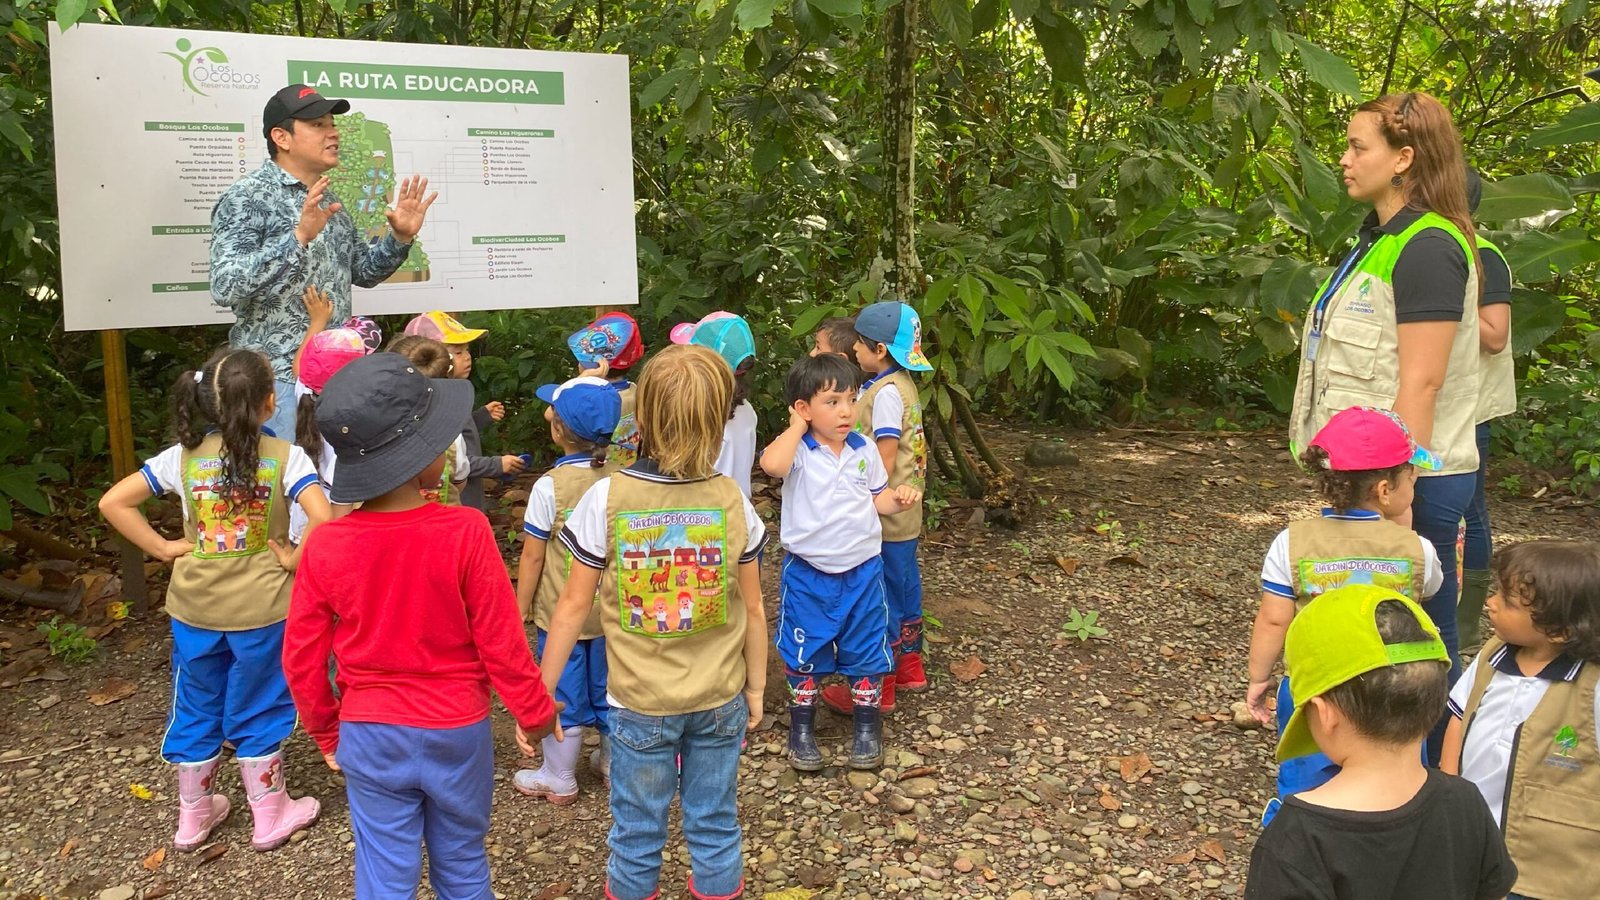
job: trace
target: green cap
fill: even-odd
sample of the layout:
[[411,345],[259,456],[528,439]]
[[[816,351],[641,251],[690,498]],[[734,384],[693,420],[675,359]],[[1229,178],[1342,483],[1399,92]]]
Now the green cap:
[[[1431,660],[1449,663],[1449,655],[1431,619],[1417,603],[1391,590],[1364,583],[1337,588],[1317,596],[1295,615],[1286,635],[1284,657],[1295,709],[1278,743],[1276,757],[1280,762],[1319,751],[1306,719],[1309,700],[1365,673],[1393,665]],[[1377,628],[1375,616],[1378,605],[1387,600],[1399,601],[1410,611],[1429,638],[1422,641],[1386,645]]]

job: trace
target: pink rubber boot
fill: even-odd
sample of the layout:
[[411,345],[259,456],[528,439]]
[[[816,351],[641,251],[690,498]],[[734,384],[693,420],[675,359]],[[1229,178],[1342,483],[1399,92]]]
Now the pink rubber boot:
[[226,797],[215,792],[213,787],[214,777],[221,758],[220,754],[205,762],[177,764],[179,804],[178,828],[174,838],[175,849],[181,852],[193,851],[207,842],[213,829],[222,824],[230,814],[231,804]]
[[314,797],[292,799],[287,792],[282,771],[282,752],[263,757],[237,759],[254,821],[252,847],[260,852],[280,847],[295,833],[311,825],[320,814],[320,804]]

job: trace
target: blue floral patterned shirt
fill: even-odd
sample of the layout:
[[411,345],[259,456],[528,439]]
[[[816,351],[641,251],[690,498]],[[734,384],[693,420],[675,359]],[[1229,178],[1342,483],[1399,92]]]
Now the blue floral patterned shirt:
[[[278,381],[294,381],[292,362],[309,325],[302,294],[309,283],[328,293],[333,305],[332,322],[340,322],[352,315],[351,284],[372,288],[393,274],[406,259],[412,245],[399,243],[390,232],[375,240],[364,239],[347,210],[336,213],[309,246],[302,247],[293,234],[309,189],[269,158],[261,167],[234,184],[222,195],[212,213],[213,241],[210,250],[210,287],[215,304],[233,311],[237,320],[230,332],[231,346],[259,350],[270,358]],[[324,195],[323,206],[339,201],[329,189]]]

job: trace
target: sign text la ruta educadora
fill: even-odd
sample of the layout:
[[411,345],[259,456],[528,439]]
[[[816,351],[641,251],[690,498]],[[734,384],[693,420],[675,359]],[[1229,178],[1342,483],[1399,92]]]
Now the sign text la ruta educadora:
[[564,105],[565,89],[564,72],[441,67],[291,60],[287,62],[290,83],[302,83],[333,96],[352,99],[416,100],[557,105]]

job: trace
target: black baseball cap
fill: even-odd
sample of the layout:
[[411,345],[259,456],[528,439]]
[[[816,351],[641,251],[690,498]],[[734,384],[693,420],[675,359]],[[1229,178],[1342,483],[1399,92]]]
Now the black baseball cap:
[[290,118],[302,120],[315,119],[327,114],[344,114],[350,110],[350,103],[345,99],[332,100],[325,98],[312,88],[303,84],[291,84],[276,92],[263,108],[263,135],[270,140],[271,130]]
[[419,372],[408,359],[395,353],[379,352],[349,362],[328,380],[316,406],[316,426],[335,452],[338,465],[328,500],[343,504],[365,501],[388,493],[423,471],[461,435],[472,413],[473,386],[463,379],[432,379]]

